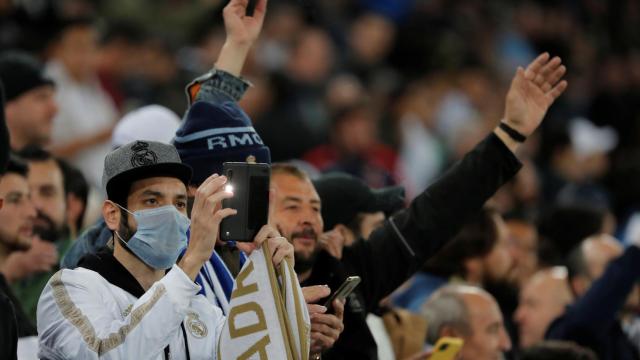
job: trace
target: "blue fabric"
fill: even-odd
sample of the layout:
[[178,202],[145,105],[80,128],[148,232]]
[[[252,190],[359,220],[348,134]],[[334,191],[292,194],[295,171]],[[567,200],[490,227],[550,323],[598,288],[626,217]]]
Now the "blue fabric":
[[404,308],[415,313],[419,313],[422,306],[427,299],[438,289],[448,283],[447,278],[442,277],[423,272],[418,272],[412,278],[408,287],[402,291],[392,295],[391,301],[394,306]]
[[202,101],[197,101],[189,109],[181,126],[177,131],[173,142],[183,163],[190,165],[194,172],[192,182],[200,185],[206,178],[215,173],[221,174],[223,162],[247,162],[250,156],[260,163],[271,163],[269,148],[265,146],[262,140],[253,127],[250,119],[244,111],[233,101],[227,101],[220,103],[213,103]]
[[400,22],[406,18],[414,5],[415,0],[361,0],[360,3],[366,10],[373,12],[378,13],[395,21]]
[[106,224],[101,217],[96,223],[84,232],[74,241],[61,261],[60,268],[72,269],[76,268],[81,258],[88,254],[93,254],[97,253],[99,249],[106,247],[107,243],[111,239],[112,235],[111,231],[107,228]]
[[607,267],[602,277],[595,281],[586,294],[576,301],[573,305],[568,307],[564,315],[554,320],[548,329],[545,337],[549,339],[573,341],[594,350],[601,360],[636,360],[640,359],[637,351],[624,334],[617,317],[633,287],[640,278],[640,249],[635,246],[629,246],[622,256],[612,261]]

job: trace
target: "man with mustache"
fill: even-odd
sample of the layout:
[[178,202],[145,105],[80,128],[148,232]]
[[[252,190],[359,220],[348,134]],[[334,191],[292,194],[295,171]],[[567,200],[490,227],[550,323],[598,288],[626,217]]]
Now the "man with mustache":
[[65,253],[71,242],[66,229],[66,200],[63,174],[56,159],[43,149],[36,147],[27,147],[18,154],[27,161],[29,168],[28,180],[32,200],[37,212],[33,225],[34,235],[31,246],[28,251],[11,254],[2,267],[2,271],[13,288],[16,295],[30,319],[35,323],[37,302],[41,292],[49,278],[59,269],[58,260]]
[[[0,197],[3,201],[3,205],[0,209],[0,267],[5,263],[10,254],[24,252],[30,248],[33,235],[33,224],[36,214],[31,198],[27,180],[28,168],[26,164],[17,158],[12,156],[8,163],[6,172],[2,176],[0,183]],[[14,295],[2,274],[0,274],[0,291],[6,294],[11,301],[15,310],[18,327],[18,337],[35,336],[36,332],[35,326],[24,313],[20,302]]]
[[558,57],[552,58],[546,53],[541,55],[526,68],[518,68],[507,95],[503,120],[492,132],[459,162],[413,201],[409,208],[387,219],[382,227],[372,232],[367,241],[356,241],[350,248],[345,248],[341,260],[336,259],[326,252],[318,250],[318,236],[322,231],[321,200],[307,175],[293,165],[273,165],[271,183],[276,192],[272,217],[281,234],[294,244],[296,259],[296,270],[302,286],[326,284],[335,289],[350,275],[359,275],[363,280],[346,302],[344,319],[345,329],[333,348],[323,354],[323,359],[377,359],[376,343],[365,322],[366,313],[375,310],[381,300],[398,287],[414,273],[450,239],[454,236],[468,218],[479,211],[488,199],[519,170],[521,164],[514,155],[519,146],[540,124],[547,110],[567,86],[567,81],[560,81],[566,70]]

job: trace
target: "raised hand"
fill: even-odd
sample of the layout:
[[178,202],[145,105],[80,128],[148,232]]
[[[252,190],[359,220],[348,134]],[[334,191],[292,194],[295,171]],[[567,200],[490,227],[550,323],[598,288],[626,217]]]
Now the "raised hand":
[[246,12],[249,0],[231,0],[227,6],[223,9],[223,15],[227,37],[227,41],[235,43],[239,45],[246,45],[250,46],[258,37],[262,28],[266,11],[267,4],[267,0],[256,0],[256,5],[252,16],[246,16]]
[[321,305],[315,304],[320,300],[330,295],[330,288],[326,286],[318,285],[301,288],[310,315],[311,323],[311,354],[318,354],[327,349],[331,348],[344,329],[344,325],[343,321],[344,315],[344,303],[337,299],[332,303],[336,314],[326,314],[327,308]]
[[228,5],[224,8],[223,12],[226,34],[226,39],[215,65],[217,68],[228,72],[236,76],[240,76],[245,61],[250,48],[260,34],[263,25],[267,4],[267,0],[256,0],[256,5],[252,16],[246,16],[246,9],[250,0],[231,0]]
[[338,229],[334,229],[324,233],[319,236],[319,243],[322,248],[328,252],[337,259],[341,259],[344,246],[345,242],[345,239]]
[[541,123],[548,109],[567,87],[567,81],[561,79],[566,72],[566,68],[559,57],[550,58],[549,53],[543,53],[524,69],[519,66],[506,97],[504,122],[511,127],[526,136],[531,135]]
[[190,238],[188,247],[179,265],[190,278],[195,279],[195,278],[203,264],[210,258],[217,240],[221,221],[228,216],[235,215],[237,210],[228,208],[221,208],[221,201],[226,198],[233,197],[232,193],[224,191],[224,186],[227,180],[226,176],[219,176],[216,173],[205,180],[197,190],[191,214],[191,219]]

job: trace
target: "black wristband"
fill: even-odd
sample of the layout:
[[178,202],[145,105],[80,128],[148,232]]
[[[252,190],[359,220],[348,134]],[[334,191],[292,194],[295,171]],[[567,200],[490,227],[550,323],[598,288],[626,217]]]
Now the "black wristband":
[[514,141],[522,143],[526,140],[526,136],[525,136],[505,123],[501,121],[499,127],[509,135]]

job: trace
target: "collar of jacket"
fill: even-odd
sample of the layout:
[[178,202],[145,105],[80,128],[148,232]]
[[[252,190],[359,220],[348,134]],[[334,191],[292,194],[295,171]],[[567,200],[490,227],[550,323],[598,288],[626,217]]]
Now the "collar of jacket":
[[79,262],[78,266],[98,273],[111,284],[120,288],[137,298],[140,298],[145,292],[143,288],[130,272],[108,251],[101,251],[95,254],[89,254],[83,257]]

